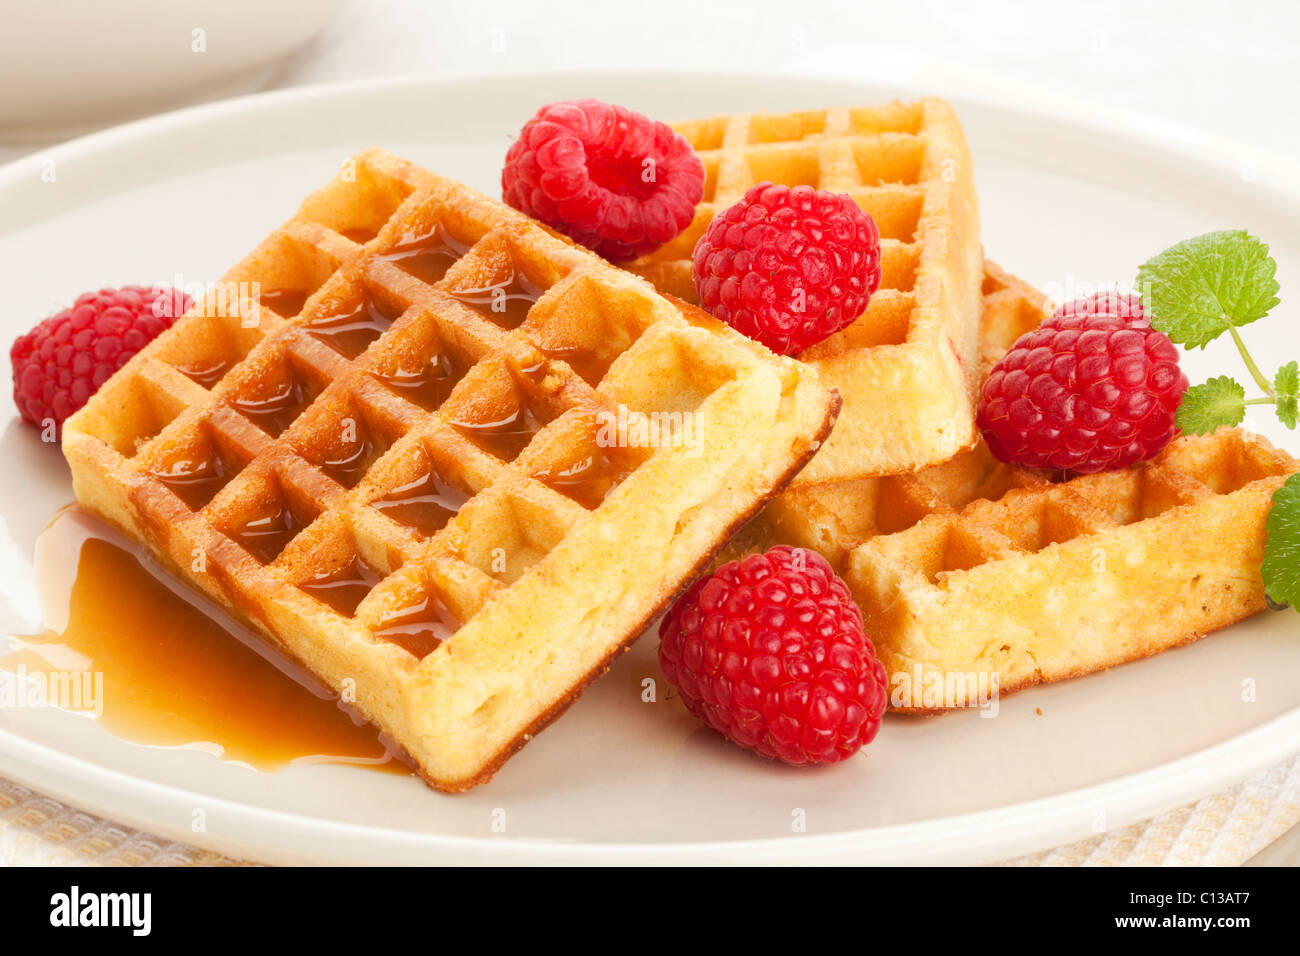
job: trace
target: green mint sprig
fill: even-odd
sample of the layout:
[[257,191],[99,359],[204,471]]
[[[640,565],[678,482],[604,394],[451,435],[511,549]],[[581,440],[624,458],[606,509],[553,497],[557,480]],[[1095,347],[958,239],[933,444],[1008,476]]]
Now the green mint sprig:
[[1287,428],[1296,428],[1295,362],[1281,368],[1272,382],[1265,377],[1246,347],[1238,329],[1263,317],[1279,303],[1276,264],[1266,244],[1243,230],[1213,232],[1178,243],[1141,265],[1137,279],[1154,327],[1185,348],[1203,348],[1225,332],[1229,333],[1251,377],[1264,395],[1248,399],[1244,387],[1229,376],[1218,377],[1188,389],[1178,413],[1177,424],[1185,433],[1206,434],[1224,425],[1233,426],[1242,423],[1247,405],[1272,405]]
[[[1225,332],[1229,333],[1254,383],[1263,394],[1248,399],[1244,385],[1227,375],[1187,388],[1177,413],[1177,424],[1185,433],[1207,434],[1222,426],[1234,426],[1243,422],[1247,405],[1270,405],[1286,428],[1294,430],[1300,417],[1300,367],[1295,360],[1280,367],[1271,381],[1263,373],[1244,344],[1239,329],[1266,316],[1279,303],[1276,264],[1266,244],[1243,229],[1210,233],[1180,242],[1142,264],[1137,279],[1153,326],[1186,349],[1203,348]],[[1267,595],[1274,603],[1300,606],[1300,474],[1294,474],[1275,492],[1266,525],[1267,537],[1262,572]]]

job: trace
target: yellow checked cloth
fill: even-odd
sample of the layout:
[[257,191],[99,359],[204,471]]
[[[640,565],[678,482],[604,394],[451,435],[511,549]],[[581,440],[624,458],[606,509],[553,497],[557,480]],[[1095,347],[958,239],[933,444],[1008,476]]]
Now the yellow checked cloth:
[[[1247,861],[1300,822],[1300,756],[1289,763],[1256,774],[1243,783],[1203,799],[1197,803],[1104,835],[1007,862],[1020,866],[1119,865],[1202,865],[1235,866]],[[30,865],[229,866],[253,864],[108,822],[0,778],[0,866]]]
[[1007,861],[1007,865],[1036,866],[1237,866],[1249,860],[1300,822],[1300,756],[1249,778],[1245,782],[1205,798],[1192,805],[1163,814],[1143,822],[1044,852]]
[[134,830],[81,811],[7,780],[0,779],[0,866],[196,866],[251,865],[222,855]]

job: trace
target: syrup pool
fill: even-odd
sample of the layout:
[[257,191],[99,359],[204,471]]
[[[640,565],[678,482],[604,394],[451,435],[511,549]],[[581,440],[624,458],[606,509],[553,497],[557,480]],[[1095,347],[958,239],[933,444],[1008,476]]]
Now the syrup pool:
[[11,638],[12,652],[0,659],[0,668],[39,679],[72,673],[103,674],[98,706],[88,696],[69,709],[99,710],[98,722],[113,735],[144,745],[203,749],[262,770],[276,770],[294,762],[358,764],[408,774],[374,726],[364,722],[310,674],[214,606],[200,610],[205,599],[174,582],[134,545],[87,513],[73,506],[60,512],[43,531],[36,545],[36,565],[47,632]]

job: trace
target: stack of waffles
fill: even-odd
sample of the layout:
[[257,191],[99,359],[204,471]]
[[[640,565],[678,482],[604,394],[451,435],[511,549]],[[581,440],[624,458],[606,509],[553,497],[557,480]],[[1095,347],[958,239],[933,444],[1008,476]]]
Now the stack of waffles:
[[457,791],[479,783],[561,711],[712,557],[720,545],[805,463],[829,431],[839,402],[806,365],[776,356],[688,305],[672,303],[639,280],[468,188],[376,151],[355,158],[171,328],[131,360],[65,426],[63,442],[78,499],[143,543],[175,572],[247,621],[351,700],[406,751],[432,786]]
[[[976,436],[973,403],[984,371],[1045,313],[1041,296],[983,259],[970,154],[952,109],[932,99],[884,107],[725,117],[679,124],[707,169],[706,194],[689,229],[663,248],[621,270],[473,190],[375,150],[353,159],[174,326],[130,361],[64,427],[76,496],[348,697],[399,744],[433,787],[457,791],[480,783],[555,716],[724,548],[733,556],[787,541],[820,550],[849,583],[889,673],[895,710],[929,710],[975,702],[949,690],[931,702],[921,685],[974,673],[994,675],[1002,690],[1092,671],[1189,640],[1264,607],[1259,570],[1269,496],[1297,463],[1240,431],[1175,442],[1155,461],[1121,472],[1066,481],[995,462]],[[883,285],[857,322],[794,359],[780,359],[693,306],[690,251],[714,215],[760,180],[847,192],[878,222],[882,237]]]
[[1125,471],[1068,479],[998,463],[974,431],[973,408],[981,380],[1019,336],[1035,328],[1050,311],[1044,296],[981,257],[970,159],[959,124],[947,104],[930,98],[916,103],[771,115],[729,115],[675,125],[700,153],[710,178],[690,231],[631,267],[663,289],[690,297],[690,247],[715,215],[763,179],[848,193],[880,226],[884,267],[881,289],[858,322],[800,355],[845,397],[833,437],[794,484],[728,545],[727,559],[787,542],[817,550],[846,578],[889,676],[893,710],[924,713],[980,703],[983,696],[1088,673],[1168,649],[1245,618],[1266,607],[1261,573],[1265,518],[1273,493],[1300,463],[1241,429],[1178,439],[1154,460]]
[[[890,678],[891,709],[922,713],[967,706],[1041,682],[1083,675],[1183,644],[1263,610],[1264,523],[1272,494],[1300,464],[1250,432],[1225,429],[1212,436],[1179,438],[1153,460],[1126,470],[1064,479],[996,461],[982,440],[945,462],[910,472],[834,482],[785,492],[728,546],[728,559],[785,542],[822,552],[848,583]],[[987,262],[981,332],[981,365],[985,374],[1019,336],[1035,327],[1047,313],[1041,294]]]

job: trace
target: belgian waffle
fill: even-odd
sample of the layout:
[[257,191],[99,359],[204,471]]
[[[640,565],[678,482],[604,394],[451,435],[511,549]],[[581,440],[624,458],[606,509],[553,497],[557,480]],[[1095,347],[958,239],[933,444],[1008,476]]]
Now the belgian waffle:
[[692,274],[692,250],[714,216],[741,198],[747,189],[764,180],[793,186],[804,184],[849,195],[877,221],[882,238],[882,281],[866,312],[854,324],[798,356],[818,369],[824,381],[842,394],[844,408],[828,444],[796,479],[795,485],[902,472],[943,461],[975,441],[974,416],[982,258],[971,157],[953,109],[940,99],[931,99],[866,108],[841,108],[778,115],[740,114],[679,123],[675,127],[697,150],[706,170],[705,194],[691,225],[670,244],[628,265],[663,291],[697,303]]
[[[1265,536],[1264,521],[1273,492],[1300,463],[1239,428],[1210,436],[1180,438],[1152,461],[1127,470],[1055,481],[1042,473],[996,462],[982,442],[939,465],[908,474],[855,480],[790,491],[772,503],[739,537],[730,555],[787,542],[817,549],[845,576],[891,679],[891,708],[921,713],[973,704],[992,686],[1004,694],[1032,684],[1082,675],[1183,644],[1258,612],[1266,606],[1260,569]],[[1038,325],[1044,314],[1044,297],[989,263],[984,286],[982,362],[986,372],[1020,335]]]
[[377,150],[358,155],[171,328],[123,367],[65,426],[63,445],[79,500],[145,544],[172,569],[258,628],[341,693],[406,749],[430,785],[454,792],[480,783],[572,701],[749,515],[812,455],[832,424],[838,401],[805,365],[775,355],[484,196]]

